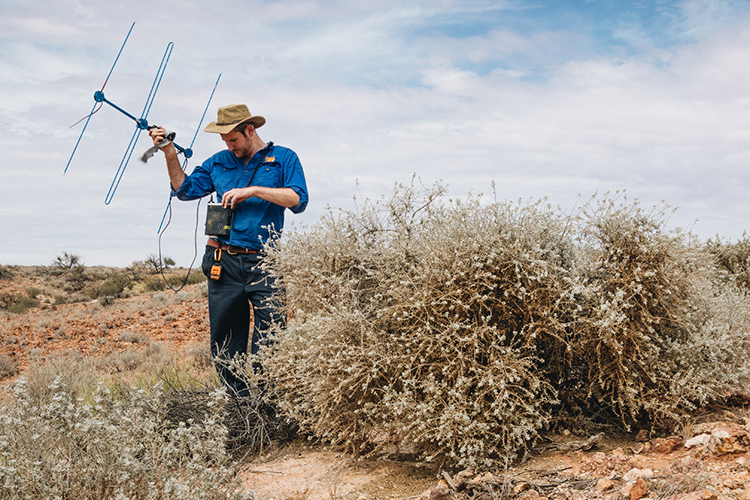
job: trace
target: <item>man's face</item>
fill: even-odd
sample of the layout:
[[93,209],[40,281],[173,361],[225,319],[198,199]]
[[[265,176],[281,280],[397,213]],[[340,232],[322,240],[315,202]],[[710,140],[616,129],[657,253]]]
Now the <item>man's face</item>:
[[222,139],[225,143],[229,151],[234,153],[238,159],[246,159],[252,154],[251,141],[253,131],[252,127],[246,127],[244,134],[237,131],[232,131],[226,134],[220,134]]

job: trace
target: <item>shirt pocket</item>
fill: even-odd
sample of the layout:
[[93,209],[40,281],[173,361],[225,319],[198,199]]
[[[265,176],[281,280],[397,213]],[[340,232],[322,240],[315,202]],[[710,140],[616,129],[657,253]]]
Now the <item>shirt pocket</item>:
[[276,161],[271,162],[267,162],[260,164],[256,177],[253,181],[253,185],[276,188],[283,187],[283,178],[282,167],[280,163]]

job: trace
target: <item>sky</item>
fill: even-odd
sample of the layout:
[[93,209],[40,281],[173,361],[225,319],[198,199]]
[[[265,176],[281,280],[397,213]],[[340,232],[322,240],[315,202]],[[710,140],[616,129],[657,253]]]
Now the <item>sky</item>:
[[169,186],[162,154],[143,164],[138,158],[152,143],[142,133],[110,204],[105,201],[135,128],[134,121],[107,105],[93,115],[71,160],[86,117],[122,49],[104,90],[108,100],[140,118],[162,62],[168,59],[146,119],[177,133],[177,144],[194,147],[187,171],[224,146],[218,135],[196,132],[218,77],[222,75],[202,125],[215,120],[218,106],[245,102],[252,113],[267,118],[259,137],[296,150],[306,173],[311,203],[302,215],[287,214],[287,227],[313,226],[329,207],[351,209],[356,199],[386,197],[396,183],[446,184],[452,197],[483,194],[489,198],[530,201],[544,198],[567,212],[596,193],[623,191],[646,207],[663,202],[676,208],[668,227],[688,229],[702,240],[718,236],[736,242],[750,226],[750,2],[743,0],[356,0],[248,0],[103,2],[90,0],[0,0],[0,235],[0,265],[47,265],[64,252],[78,255],[86,265],[125,266],[161,252],[186,268],[203,245],[203,203],[172,201],[170,222],[160,239],[158,230],[169,203]]

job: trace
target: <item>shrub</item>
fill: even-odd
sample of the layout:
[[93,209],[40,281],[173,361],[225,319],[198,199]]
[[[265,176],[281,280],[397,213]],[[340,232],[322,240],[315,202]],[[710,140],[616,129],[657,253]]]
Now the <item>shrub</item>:
[[359,453],[373,450],[385,435],[398,444],[416,447],[427,458],[443,457],[451,466],[487,467],[521,455],[545,425],[576,419],[625,426],[667,427],[686,413],[728,395],[748,395],[750,372],[744,361],[750,353],[750,298],[731,281],[721,280],[712,255],[686,232],[666,229],[668,206],[647,210],[620,194],[593,199],[570,217],[540,202],[514,205],[474,197],[443,203],[441,186],[422,190],[399,186],[390,198],[366,202],[353,211],[330,212],[313,227],[289,232],[268,253],[265,265],[287,292],[276,297],[290,319],[288,326],[274,325],[276,341],[262,351],[265,376],[272,382],[279,407],[310,433]]
[[268,263],[286,286],[293,322],[277,332],[278,340],[266,353],[265,370],[279,391],[280,407],[321,438],[344,444],[358,453],[368,450],[376,433],[388,433],[401,444],[417,446],[427,458],[442,456],[459,466],[486,466],[515,455],[533,441],[550,416],[549,408],[556,403],[554,388],[544,375],[548,356],[562,356],[572,295],[565,291],[572,252],[562,219],[542,203],[514,206],[507,203],[484,203],[481,197],[439,206],[443,190],[439,186],[420,192],[399,186],[390,199],[366,204],[357,212],[344,212],[337,218],[330,214],[310,232],[285,234],[285,242],[270,251]]
[[100,284],[92,294],[92,298],[107,296],[116,297],[120,297],[125,289],[131,284],[131,280],[124,274],[116,273]]
[[81,258],[79,255],[71,254],[64,252],[60,255],[56,256],[52,264],[55,267],[62,269],[71,269],[82,266]]
[[12,266],[0,266],[0,280],[8,280],[12,278],[15,274],[15,272]]
[[728,241],[717,236],[715,239],[709,239],[706,243],[706,248],[714,257],[719,268],[727,273],[730,280],[740,286],[746,289],[750,289],[750,237],[744,232],[742,238],[735,243]]
[[241,485],[235,477],[225,450],[226,427],[222,423],[224,395],[220,390],[209,394],[205,402],[209,410],[202,421],[167,421],[163,393],[154,387],[152,391],[120,390],[116,394],[94,379],[89,379],[89,397],[83,398],[58,376],[46,388],[45,397],[40,399],[29,388],[33,380],[21,379],[14,387],[12,402],[0,408],[0,453],[4,466],[0,468],[0,497],[11,500],[24,498],[137,499],[155,498],[172,499],[238,499],[252,498],[251,494],[242,493]]
[[626,427],[635,422],[675,417],[680,402],[670,397],[669,383],[675,372],[674,358],[666,355],[672,345],[683,345],[689,338],[693,275],[698,274],[702,257],[697,248],[687,244],[686,236],[679,231],[666,231],[665,224],[666,207],[644,210],[637,202],[629,204],[623,194],[586,204],[581,212],[583,226],[580,231],[581,245],[579,252],[585,255],[578,270],[582,293],[578,296],[583,309],[578,322],[574,348],[583,370],[582,380],[586,388],[587,403],[593,412],[604,410],[620,419]]
[[13,300],[6,305],[6,310],[13,313],[22,314],[26,312],[32,308],[38,307],[42,304],[40,301],[34,298],[28,297],[20,297]]

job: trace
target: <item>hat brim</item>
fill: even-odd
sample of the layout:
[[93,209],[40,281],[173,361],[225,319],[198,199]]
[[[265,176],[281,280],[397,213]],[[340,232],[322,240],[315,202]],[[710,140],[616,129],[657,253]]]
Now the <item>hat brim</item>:
[[254,116],[236,123],[224,124],[219,125],[217,122],[212,122],[204,128],[204,132],[224,134],[228,133],[238,126],[243,123],[250,122],[255,129],[262,127],[266,121],[264,117],[260,116]]

